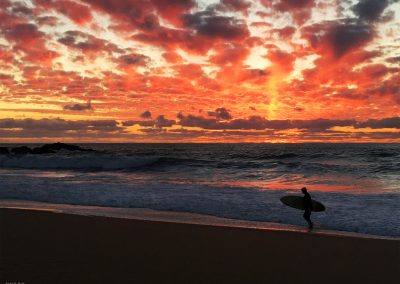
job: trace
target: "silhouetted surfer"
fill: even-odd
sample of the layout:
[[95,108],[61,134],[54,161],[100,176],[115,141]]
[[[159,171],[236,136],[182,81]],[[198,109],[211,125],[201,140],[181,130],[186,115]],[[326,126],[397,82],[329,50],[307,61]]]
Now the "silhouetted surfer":
[[301,190],[304,195],[304,198],[303,196],[305,210],[303,216],[303,217],[307,222],[309,225],[309,226],[310,231],[313,227],[313,223],[310,218],[312,209],[312,202],[310,194],[308,193],[306,188],[304,186]]

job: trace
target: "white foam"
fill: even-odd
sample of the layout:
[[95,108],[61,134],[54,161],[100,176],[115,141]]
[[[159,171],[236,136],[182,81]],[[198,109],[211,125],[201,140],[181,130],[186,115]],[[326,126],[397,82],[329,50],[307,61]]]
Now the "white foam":
[[[304,226],[305,222],[302,218],[302,212],[285,206],[279,201],[280,197],[291,192],[283,190],[262,191],[248,188],[224,187],[216,187],[196,185],[186,185],[151,183],[118,183],[111,180],[103,181],[90,181],[90,177],[85,181],[76,182],[72,179],[56,180],[49,178],[38,178],[26,176],[22,179],[17,175],[0,175],[0,199],[19,199],[57,203],[128,208],[147,208],[159,210],[176,211],[204,214],[235,219],[273,222]],[[377,194],[353,194],[314,192],[311,197],[324,203],[328,209],[321,213],[313,213],[312,218],[321,228],[387,236],[400,236],[400,195],[395,193]]]

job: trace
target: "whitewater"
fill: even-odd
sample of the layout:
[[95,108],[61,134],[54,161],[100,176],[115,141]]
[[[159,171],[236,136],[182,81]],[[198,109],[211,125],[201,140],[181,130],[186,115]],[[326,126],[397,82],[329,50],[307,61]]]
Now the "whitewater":
[[[93,152],[61,152],[37,155],[33,154],[22,155],[8,154],[0,155],[0,199],[18,199],[54,203],[129,208],[143,208],[204,214],[234,219],[272,222],[305,226],[301,211],[284,206],[279,199],[286,194],[300,194],[299,188],[307,186],[313,198],[325,204],[327,210],[321,213],[313,213],[312,217],[318,228],[355,232],[385,236],[400,236],[400,161],[400,145],[396,144],[88,144],[80,146],[97,150]],[[16,145],[0,145],[8,148]]]

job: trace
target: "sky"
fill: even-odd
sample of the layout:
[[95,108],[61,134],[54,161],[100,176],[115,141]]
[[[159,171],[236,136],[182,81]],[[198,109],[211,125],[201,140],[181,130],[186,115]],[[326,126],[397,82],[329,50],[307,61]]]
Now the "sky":
[[268,142],[272,143],[313,142],[400,142],[400,0],[156,0],[0,0],[0,142],[224,142]]

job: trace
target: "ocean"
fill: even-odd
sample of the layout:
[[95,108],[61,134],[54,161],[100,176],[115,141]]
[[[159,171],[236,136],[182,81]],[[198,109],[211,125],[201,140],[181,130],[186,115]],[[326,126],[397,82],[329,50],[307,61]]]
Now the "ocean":
[[[0,199],[16,199],[56,203],[131,208],[142,208],[197,213],[242,220],[263,221],[306,226],[301,211],[287,207],[280,202],[280,197],[290,194],[301,195],[300,188],[307,187],[312,197],[325,205],[328,210],[318,213],[313,213],[311,217],[318,228],[364,233],[385,236],[400,236],[400,144],[247,144],[77,144],[82,147],[96,150],[96,152],[72,152],[64,151],[53,154],[30,154],[24,155],[0,154]],[[6,147],[19,146],[2,144]]]

